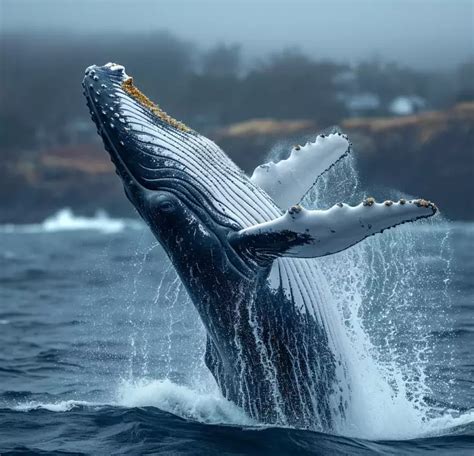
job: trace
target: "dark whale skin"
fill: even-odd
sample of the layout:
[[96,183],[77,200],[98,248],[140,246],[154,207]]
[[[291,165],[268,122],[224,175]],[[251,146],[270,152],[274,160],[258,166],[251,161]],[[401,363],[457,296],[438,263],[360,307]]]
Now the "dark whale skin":
[[[273,264],[255,261],[248,252],[240,250],[231,239],[243,226],[232,212],[224,212],[216,201],[223,196],[211,192],[190,170],[189,164],[180,161],[161,146],[162,155],[154,153],[157,149],[144,141],[140,129],[123,114],[128,110],[137,110],[137,118],[164,138],[178,138],[179,143],[200,145],[205,138],[192,131],[182,131],[156,115],[122,90],[123,83],[128,78],[120,66],[94,67],[87,68],[83,84],[84,92],[91,115],[123,183],[125,193],[167,253],[199,314],[207,333],[205,363],[212,373],[224,397],[243,408],[247,414],[258,422],[275,425],[285,425],[328,431],[332,429],[335,415],[344,414],[343,395],[337,394],[336,369],[337,361],[329,346],[326,328],[311,314],[297,309],[291,284],[284,290],[282,277],[278,287],[270,286],[268,278]],[[277,217],[281,212],[262,191],[245,181],[250,196],[256,193],[263,211],[272,211]],[[228,179],[244,180],[224,153],[215,160],[229,160]],[[216,162],[207,162],[204,167],[211,173]],[[238,208],[239,200],[231,202]]]

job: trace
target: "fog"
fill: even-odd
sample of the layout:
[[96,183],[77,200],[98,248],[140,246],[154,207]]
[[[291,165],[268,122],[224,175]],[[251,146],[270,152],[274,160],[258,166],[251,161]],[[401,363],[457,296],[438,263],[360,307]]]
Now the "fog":
[[33,31],[84,34],[101,32],[120,33],[144,31],[168,30],[174,34],[204,47],[210,47],[217,43],[241,43],[244,57],[251,59],[285,48],[297,47],[315,58],[329,58],[334,61],[349,63],[375,57],[421,69],[448,68],[467,60],[474,53],[474,2],[470,0],[361,0],[357,1],[341,0],[286,0],[200,0],[147,1],[97,0],[0,0],[1,27],[4,32],[18,32]]
[[474,114],[473,1],[461,0],[334,0],[330,1],[280,0],[153,0],[0,0],[0,156],[5,166],[0,167],[0,194],[8,195],[0,209],[0,224],[14,221],[37,222],[64,206],[91,215],[99,206],[112,214],[130,215],[130,209],[92,123],[80,87],[86,66],[113,61],[123,64],[139,88],[174,117],[217,142],[241,168],[250,173],[276,147],[289,152],[291,145],[314,139],[314,135],[336,124],[351,137],[361,177],[375,198],[377,189],[389,187],[436,201],[448,217],[465,220],[474,218],[472,191],[473,175]]

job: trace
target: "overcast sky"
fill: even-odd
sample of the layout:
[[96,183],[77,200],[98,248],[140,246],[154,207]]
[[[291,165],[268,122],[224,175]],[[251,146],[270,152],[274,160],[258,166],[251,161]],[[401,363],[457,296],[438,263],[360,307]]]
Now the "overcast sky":
[[435,67],[447,68],[466,60],[474,53],[474,0],[231,0],[158,0],[150,1],[128,0],[0,0],[0,23],[3,31],[44,30],[62,29],[68,33],[84,33],[102,31],[117,33],[135,31],[166,30],[208,48],[217,42],[242,44],[244,55],[253,58],[266,53],[295,46],[316,57],[330,57],[336,60],[350,62],[377,56],[420,68]]

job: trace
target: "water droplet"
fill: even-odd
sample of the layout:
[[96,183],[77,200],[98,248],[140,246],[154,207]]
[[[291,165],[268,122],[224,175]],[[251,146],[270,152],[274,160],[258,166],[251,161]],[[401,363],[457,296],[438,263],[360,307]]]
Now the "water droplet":
[[97,81],[99,80],[98,76],[94,76],[93,78],[96,82]]
[[114,117],[119,118],[120,118],[120,115],[118,113],[114,113]]
[[104,84],[101,84],[101,88],[105,88],[104,89],[108,87]]
[[110,122],[110,126],[113,130],[115,127],[114,123]]

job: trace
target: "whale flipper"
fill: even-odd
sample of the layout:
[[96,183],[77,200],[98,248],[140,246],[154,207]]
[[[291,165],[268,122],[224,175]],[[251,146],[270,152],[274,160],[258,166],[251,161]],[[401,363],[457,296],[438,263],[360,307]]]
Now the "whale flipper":
[[288,158],[277,163],[271,162],[258,166],[254,171],[251,177],[251,181],[266,191],[280,208],[286,208],[301,201],[304,196],[312,187],[319,176],[329,169],[338,161],[350,152],[350,144],[346,136],[339,133],[327,135],[319,135],[314,142],[310,142],[303,146],[295,146]]
[[307,258],[320,257],[336,253],[346,249],[361,241],[367,237],[382,232],[386,229],[405,223],[432,216],[436,213],[437,209],[433,203],[422,199],[410,201],[401,200],[397,202],[387,201],[383,203],[376,203],[372,197],[356,206],[351,206],[339,203],[327,210],[307,210],[300,206],[293,206],[283,215],[269,222],[262,223],[239,231],[231,241],[233,245],[263,264],[280,256]]

